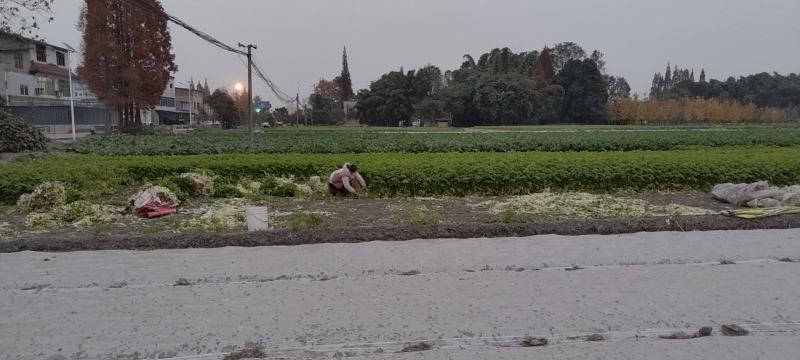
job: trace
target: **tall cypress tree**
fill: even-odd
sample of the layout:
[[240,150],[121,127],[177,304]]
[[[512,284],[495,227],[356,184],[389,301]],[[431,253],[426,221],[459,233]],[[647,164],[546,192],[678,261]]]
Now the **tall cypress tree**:
[[166,18],[147,8],[152,8],[163,11],[159,0],[140,0],[144,7],[122,1],[104,0],[86,0],[86,5],[81,15],[80,25],[83,31],[83,53],[84,63],[76,70],[81,77],[104,104],[118,112],[120,129],[126,132],[138,130],[141,126],[141,110],[149,108],[157,104],[170,79],[171,74],[176,70]]
[[340,99],[342,101],[347,101],[353,99],[354,95],[347,57],[346,47],[344,47],[343,52],[343,66],[340,78],[340,83],[339,85],[341,90]]
[[554,61],[549,48],[545,47],[537,58],[534,73],[534,80],[536,83],[537,88],[543,88],[553,83],[555,79],[555,75]]
[[661,88],[662,92],[666,92],[667,91],[671,88],[672,84],[672,74],[671,65],[668,63],[664,77],[664,85],[662,89]]

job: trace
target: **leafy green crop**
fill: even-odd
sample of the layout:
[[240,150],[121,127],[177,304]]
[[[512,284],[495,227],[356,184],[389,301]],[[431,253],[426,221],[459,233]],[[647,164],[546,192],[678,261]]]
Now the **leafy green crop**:
[[439,132],[360,129],[294,130],[273,130],[255,135],[252,147],[246,132],[211,130],[178,136],[130,136],[88,137],[71,146],[73,150],[80,153],[107,155],[173,155],[251,153],[284,153],[319,154],[396,152],[401,153],[470,152],[519,152],[538,151],[547,152],[580,151],[634,151],[641,150],[656,151],[703,147],[738,146],[769,146],[784,147],[800,145],[800,127],[755,127],[751,128],[713,129],[645,129],[628,130],[612,129],[584,131],[576,130],[517,130],[445,131]]
[[59,181],[81,191],[83,199],[92,199],[123,185],[137,185],[201,168],[213,171],[223,183],[235,183],[240,179],[260,179],[267,175],[305,179],[315,175],[325,177],[346,162],[356,163],[368,184],[371,196],[478,195],[506,195],[538,192],[545,189],[602,192],[630,189],[636,190],[696,189],[705,191],[715,184],[723,182],[747,182],[767,180],[776,185],[800,184],[800,147],[771,148],[759,147],[659,151],[604,152],[497,153],[353,154],[279,154],[160,156],[107,156],[85,155],[53,156],[36,161],[0,166],[0,202],[10,204],[42,182]]

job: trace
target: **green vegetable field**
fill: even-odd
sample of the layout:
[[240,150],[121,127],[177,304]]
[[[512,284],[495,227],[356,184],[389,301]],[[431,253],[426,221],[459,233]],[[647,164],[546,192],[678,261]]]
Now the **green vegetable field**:
[[259,178],[266,175],[307,177],[315,175],[325,176],[346,161],[358,163],[369,185],[371,196],[444,195],[501,195],[530,193],[547,189],[603,192],[621,190],[666,190],[693,189],[707,191],[715,183],[766,180],[777,185],[800,184],[800,146],[772,147],[751,146],[661,151],[471,153],[429,153],[409,154],[387,153],[357,154],[248,154],[234,155],[138,156],[56,155],[0,167],[0,202],[11,204],[20,196],[44,181],[62,181],[86,198],[125,185],[134,185],[198,169],[209,170],[219,176],[221,181],[234,181],[245,178]]
[[151,135],[145,136],[134,136],[88,137],[71,146],[77,153],[107,155],[177,155],[255,153],[339,154],[356,153],[429,153],[452,152],[559,152],[582,151],[596,152],[615,151],[660,151],[704,147],[737,146],[757,146],[786,147],[800,145],[800,127],[755,127],[748,128],[702,129],[692,128],[659,128],[623,130],[611,127],[586,130],[563,129],[535,130],[525,129],[510,131],[483,129],[476,131],[414,131],[382,129],[281,129],[269,130],[255,135],[252,146],[246,133],[239,131],[206,130],[178,136]]

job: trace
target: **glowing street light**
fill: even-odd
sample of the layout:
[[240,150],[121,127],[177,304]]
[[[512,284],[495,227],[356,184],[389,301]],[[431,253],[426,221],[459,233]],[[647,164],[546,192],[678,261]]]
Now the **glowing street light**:
[[242,93],[244,89],[243,85],[240,83],[236,83],[234,86],[235,90],[240,93]]

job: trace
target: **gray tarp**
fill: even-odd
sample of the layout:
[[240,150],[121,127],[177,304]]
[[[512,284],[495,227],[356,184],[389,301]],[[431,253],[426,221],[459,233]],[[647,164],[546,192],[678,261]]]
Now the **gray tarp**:
[[712,191],[712,196],[718,200],[740,206],[745,206],[753,208],[766,208],[786,206],[800,206],[800,185],[796,185],[783,188],[771,186],[765,181],[748,184],[734,184],[728,183],[715,185]]

